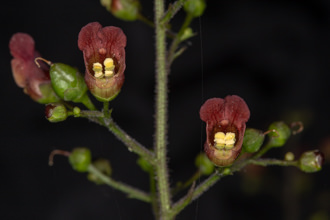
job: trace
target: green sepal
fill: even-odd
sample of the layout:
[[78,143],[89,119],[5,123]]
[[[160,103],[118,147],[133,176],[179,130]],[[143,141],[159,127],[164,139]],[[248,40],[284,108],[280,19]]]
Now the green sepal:
[[184,4],[184,6],[183,7],[187,14],[189,14],[194,17],[198,17],[202,15],[203,14],[206,7],[206,5],[205,0],[187,0]]
[[87,148],[74,148],[69,157],[69,161],[73,169],[79,172],[86,172],[88,171],[88,167],[91,163],[91,153],[89,149]]
[[267,135],[270,137],[269,144],[269,146],[274,147],[280,147],[284,145],[290,136],[291,134],[291,130],[288,125],[281,121],[277,121],[279,122],[274,122],[269,126],[269,130],[274,130],[277,132],[271,132]]
[[242,149],[244,152],[253,153],[258,152],[263,143],[265,138],[265,136],[263,132],[259,130],[251,128],[247,128],[245,131],[244,136],[242,147]]
[[56,94],[62,99],[66,101],[70,101],[78,103],[80,103],[82,98],[83,98],[86,93],[88,89],[83,77],[79,72],[77,69],[65,64],[61,63],[56,63],[51,65],[50,70],[50,74],[52,85]]
[[205,154],[206,153],[202,153],[198,154],[195,160],[195,164],[196,166],[203,175],[209,175],[213,173],[215,168],[214,165]]
[[61,100],[56,94],[51,84],[49,83],[44,83],[39,86],[40,91],[42,94],[42,98],[38,99],[37,102],[41,104],[46,104],[50,103],[59,102]]

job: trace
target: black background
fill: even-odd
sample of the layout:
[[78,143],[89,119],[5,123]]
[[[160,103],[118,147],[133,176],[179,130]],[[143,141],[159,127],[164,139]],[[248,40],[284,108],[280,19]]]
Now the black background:
[[[127,151],[126,147],[103,128],[86,120],[71,118],[62,123],[50,124],[44,117],[44,106],[33,102],[16,86],[11,74],[10,63],[11,58],[8,48],[9,39],[15,32],[27,32],[35,38],[37,50],[46,58],[54,62],[63,62],[77,67],[84,73],[82,53],[77,46],[77,37],[81,27],[92,21],[98,21],[104,26],[111,25],[121,27],[127,36],[125,82],[121,94],[111,104],[115,121],[130,135],[150,149],[153,145],[154,109],[154,41],[153,30],[141,22],[124,22],[116,19],[96,1],[87,0],[27,1],[18,0],[1,3],[1,82],[1,136],[0,159],[1,170],[0,195],[0,219],[82,220],[87,219],[152,219],[151,209],[148,204],[127,198],[122,193],[105,186],[99,186],[87,181],[84,174],[73,171],[65,158],[57,156],[53,167],[47,166],[49,153],[54,149],[70,150],[78,146],[85,146],[91,149],[94,157],[104,157],[111,160],[114,178],[148,190],[148,176],[136,166],[136,155]],[[172,186],[178,181],[186,179],[194,172],[193,158],[201,151],[205,139],[204,124],[200,121],[198,111],[203,102],[209,98],[236,94],[244,98],[251,110],[251,118],[246,126],[266,130],[271,121],[284,120],[289,123],[299,119],[305,123],[305,132],[292,138],[284,148],[272,150],[267,156],[281,158],[287,150],[299,155],[302,151],[320,148],[329,153],[329,106],[330,14],[330,1],[319,1],[230,1],[209,1],[205,14],[199,19],[194,20],[192,29],[199,34],[186,44],[190,48],[174,63],[169,80],[169,110],[168,155]],[[317,216],[330,217],[326,211],[330,210],[329,167],[327,163],[321,173],[305,174],[294,168],[271,167],[266,169],[248,169],[221,181],[180,214],[177,219],[313,219]],[[142,1],[144,15],[153,20],[153,1]],[[182,12],[174,18],[173,29],[177,30],[184,17]]]

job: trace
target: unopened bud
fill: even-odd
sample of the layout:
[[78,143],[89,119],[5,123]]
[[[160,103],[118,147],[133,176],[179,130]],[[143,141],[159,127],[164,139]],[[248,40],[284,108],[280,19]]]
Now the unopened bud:
[[284,145],[290,136],[291,134],[291,130],[288,125],[281,121],[277,122],[274,122],[269,126],[269,130],[274,130],[274,132],[271,132],[267,135],[271,138],[270,139],[269,145],[273,147],[280,147]]
[[102,6],[103,6],[109,11],[116,17],[123,20],[128,21],[133,21],[137,19],[139,15],[140,9],[140,4],[138,0],[100,0]]
[[201,153],[196,157],[195,162],[196,167],[198,167],[199,171],[204,175],[209,175],[213,173],[215,168],[214,165],[205,154],[206,153]]
[[259,130],[251,128],[247,128],[244,134],[243,144],[242,147],[244,151],[249,153],[253,153],[258,152],[264,141],[265,136],[263,132]]
[[324,157],[323,153],[317,150],[313,150],[315,151],[310,151],[304,152],[301,156],[299,160],[299,168],[303,171],[309,173],[320,171],[324,162]]
[[53,122],[60,122],[66,120],[66,119],[68,116],[67,110],[65,106],[63,104],[59,103],[53,103],[46,105],[45,112],[46,117],[48,121]]
[[202,15],[203,14],[206,7],[206,5],[205,0],[187,0],[184,4],[184,9],[188,15],[189,14],[192,15],[194,17],[198,17]]
[[88,167],[91,163],[91,153],[89,149],[87,148],[74,148],[69,157],[69,161],[72,166],[73,169],[79,172],[87,172],[88,168]]

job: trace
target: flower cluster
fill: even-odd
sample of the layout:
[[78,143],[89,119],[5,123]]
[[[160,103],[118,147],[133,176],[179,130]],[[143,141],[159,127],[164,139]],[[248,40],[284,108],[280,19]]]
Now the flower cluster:
[[[79,75],[75,69],[65,64],[54,64],[40,57],[40,55],[35,49],[35,44],[33,38],[29,35],[25,33],[17,33],[12,36],[9,45],[10,51],[13,57],[11,63],[13,75],[16,83],[19,87],[24,88],[25,93],[29,95],[35,101],[45,104],[55,102],[62,100],[66,101],[83,102],[81,97],[85,97],[84,93],[86,92],[84,85],[80,82]],[[81,29],[78,39],[78,48],[82,50],[86,68],[85,83],[93,95],[100,101],[110,101],[118,95],[124,82],[125,56],[126,36],[120,28],[111,26],[102,28],[100,24],[96,22],[91,22]],[[35,63],[36,59],[46,61],[50,68],[43,63]]]

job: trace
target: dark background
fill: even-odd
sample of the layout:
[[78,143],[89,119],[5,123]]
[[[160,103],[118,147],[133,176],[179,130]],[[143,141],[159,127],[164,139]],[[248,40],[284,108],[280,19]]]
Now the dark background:
[[[77,37],[81,27],[92,21],[98,21],[104,26],[111,25],[121,27],[128,37],[126,52],[126,79],[121,94],[111,104],[115,121],[134,138],[149,148],[153,146],[154,84],[154,42],[153,29],[140,22],[124,22],[116,19],[95,0],[19,1],[2,2],[0,17],[1,29],[1,128],[0,165],[1,169],[0,194],[0,219],[84,220],[89,219],[152,219],[151,211],[148,204],[127,198],[122,193],[105,186],[98,186],[86,180],[85,175],[72,170],[66,158],[57,156],[53,167],[48,166],[48,155],[54,149],[70,150],[78,146],[85,146],[90,148],[95,158],[103,156],[112,162],[114,178],[148,190],[148,176],[136,166],[136,155],[127,151],[126,147],[103,128],[84,119],[70,118],[63,123],[51,124],[44,117],[44,106],[35,103],[16,86],[11,74],[8,44],[10,37],[17,32],[27,32],[35,38],[37,50],[46,58],[54,62],[63,62],[77,67],[84,73],[82,53],[77,46]],[[244,98],[251,110],[251,118],[246,126],[265,130],[272,121],[283,120],[289,123],[300,119],[305,125],[304,132],[291,138],[285,147],[271,151],[266,156],[282,158],[285,152],[292,151],[298,156],[304,151],[321,148],[329,159],[329,119],[330,25],[330,1],[319,1],[227,1],[209,1],[204,15],[193,22],[193,30],[199,34],[188,42],[189,49],[174,63],[169,80],[169,110],[168,155],[172,187],[178,181],[187,179],[195,170],[193,163],[195,157],[201,150],[205,140],[204,125],[199,118],[199,108],[206,99],[213,97],[224,97],[229,94],[236,94]],[[325,164],[322,173],[305,174],[294,168],[270,167],[265,169],[252,167],[222,180],[180,214],[177,219],[306,219],[317,220],[330,219],[329,165]],[[152,2],[142,1],[143,13],[148,19],[153,19]],[[185,15],[181,13],[174,18],[173,29],[177,30]]]

